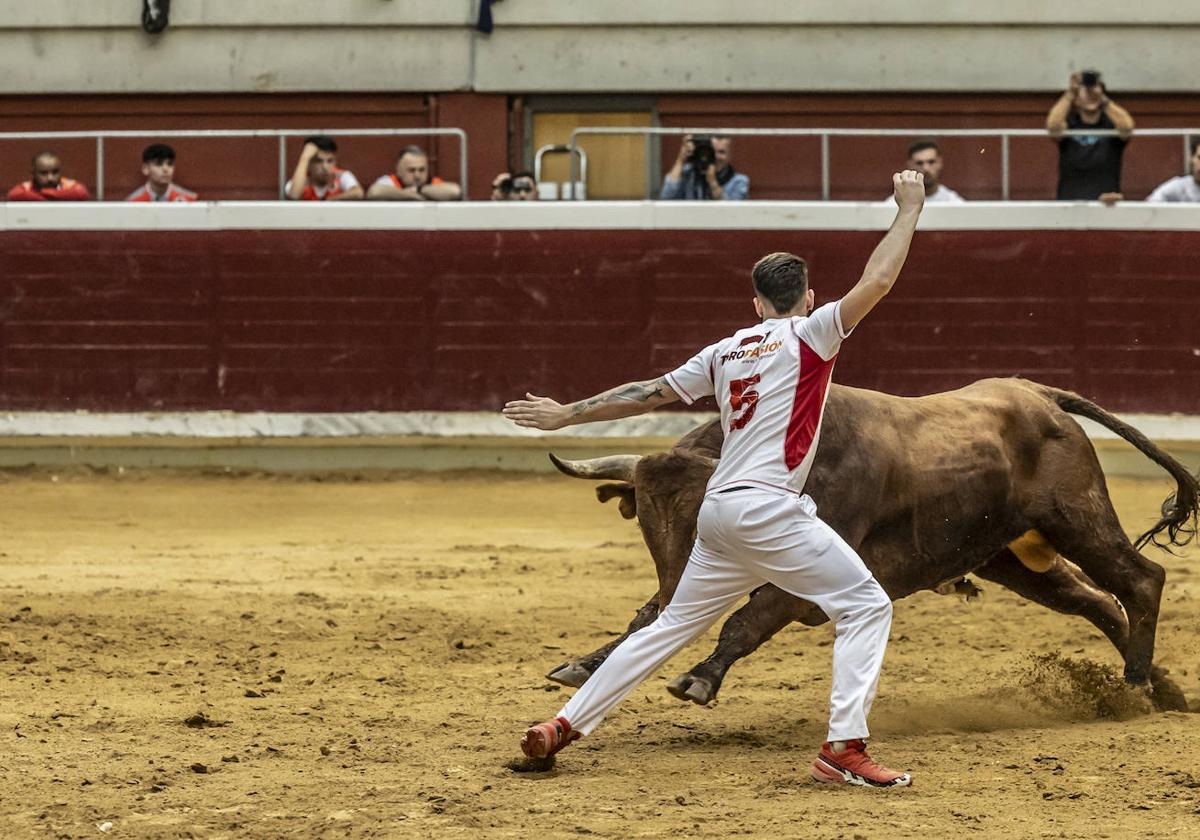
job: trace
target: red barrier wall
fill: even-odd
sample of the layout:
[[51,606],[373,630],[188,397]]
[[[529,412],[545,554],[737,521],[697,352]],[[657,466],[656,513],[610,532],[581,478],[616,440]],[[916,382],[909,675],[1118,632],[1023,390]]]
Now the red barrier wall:
[[[842,294],[856,279],[878,232],[666,230],[354,231],[6,231],[0,232],[0,407],[7,409],[490,410],[526,390],[572,399],[676,366],[699,347],[752,320],[748,269],[765,252],[788,247],[808,256],[819,301]],[[921,233],[896,291],[844,347],[835,377],[840,382],[913,395],[953,388],[981,377],[1017,374],[1079,391],[1113,410],[1200,413],[1200,296],[1196,292],[1200,233],[1139,231],[946,231]]]

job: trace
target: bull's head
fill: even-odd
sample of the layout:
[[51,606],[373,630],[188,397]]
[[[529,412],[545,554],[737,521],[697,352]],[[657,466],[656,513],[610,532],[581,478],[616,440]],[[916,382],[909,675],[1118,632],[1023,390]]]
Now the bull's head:
[[551,459],[559,470],[572,477],[617,480],[596,487],[597,496],[602,503],[620,497],[620,511],[625,518],[637,517],[645,541],[654,560],[659,580],[659,604],[667,603],[673,594],[694,542],[698,514],[708,480],[716,464],[714,459],[696,453],[676,451],[646,456],[622,455],[579,461],[566,461],[551,455]]

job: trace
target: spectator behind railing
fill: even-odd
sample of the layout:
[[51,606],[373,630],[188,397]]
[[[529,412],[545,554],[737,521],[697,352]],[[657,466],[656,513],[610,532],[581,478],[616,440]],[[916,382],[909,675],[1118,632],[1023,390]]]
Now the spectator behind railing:
[[521,170],[511,174],[507,172],[500,173],[493,179],[492,186],[491,201],[537,201],[539,198],[537,185],[533,173],[526,170]]
[[1146,202],[1200,202],[1200,136],[1193,136],[1190,140],[1190,159],[1191,173],[1172,178],[1160,185],[1147,197]]
[[[925,202],[949,203],[960,204],[966,202],[958,193],[941,183],[940,178],[944,163],[939,146],[934,139],[917,139],[909,145],[907,164],[904,168],[920,172],[924,175]],[[882,203],[893,203],[895,195],[885,198]]]
[[347,170],[337,167],[337,145],[333,138],[323,135],[314,135],[306,139],[291,180],[285,186],[286,199],[295,200],[322,201],[356,200],[363,198],[363,189],[355,176]]
[[128,196],[124,201],[131,202],[193,202],[197,200],[197,194],[174,183],[173,178],[175,169],[176,153],[171,146],[164,144],[153,144],[145,148],[142,158],[143,162],[141,169],[143,176],[147,177],[147,182]]
[[660,194],[661,200],[743,200],[748,198],[749,176],[736,172],[732,164],[732,139],[728,137],[693,137],[689,134],[684,136],[684,140],[674,165],[665,176]]
[[411,144],[403,149],[397,159],[394,173],[382,175],[373,183],[367,193],[367,200],[407,201],[438,201],[457,200],[462,197],[462,191],[457,183],[446,181],[430,174],[427,155],[421,147]]
[[61,160],[53,151],[42,151],[33,156],[31,168],[31,179],[14,186],[7,194],[8,201],[86,201],[91,199],[90,193],[83,184],[73,179],[61,176]]
[[[1046,127],[1059,146],[1059,177],[1056,198],[1060,200],[1100,200],[1109,203],[1122,199],[1120,180],[1123,151],[1134,128],[1134,120],[1127,111],[1108,97],[1106,88],[1098,71],[1088,70],[1072,73],[1068,87],[1048,113]],[[1119,136],[1062,136],[1064,130],[1087,129],[1117,129]]]

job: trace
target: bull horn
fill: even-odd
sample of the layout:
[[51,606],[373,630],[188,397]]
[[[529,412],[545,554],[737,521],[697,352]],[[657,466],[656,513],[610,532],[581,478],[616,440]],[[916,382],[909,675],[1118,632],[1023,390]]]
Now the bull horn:
[[633,455],[619,455],[576,461],[571,461],[558,458],[553,453],[549,453],[550,458],[558,470],[567,475],[580,478],[620,480],[632,482],[634,477],[634,470],[641,456]]

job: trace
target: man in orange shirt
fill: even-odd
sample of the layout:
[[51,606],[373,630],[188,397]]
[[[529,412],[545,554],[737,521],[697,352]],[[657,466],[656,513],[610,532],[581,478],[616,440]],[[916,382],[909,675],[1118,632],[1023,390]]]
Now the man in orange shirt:
[[73,179],[62,177],[61,172],[61,162],[57,155],[49,151],[43,151],[34,156],[32,163],[32,179],[12,187],[7,196],[8,201],[86,201],[91,199],[90,193],[84,185]]
[[411,145],[404,148],[397,160],[394,174],[382,175],[372,185],[367,193],[367,200],[410,201],[435,201],[458,200],[463,196],[459,185],[430,175],[427,155],[419,146]]
[[152,144],[143,151],[142,174],[148,178],[147,182],[124,199],[128,202],[193,202],[197,200],[197,194],[173,183],[176,154],[173,148],[164,144]]
[[337,145],[333,138],[323,135],[307,137],[292,178],[285,186],[286,199],[295,200],[320,201],[354,200],[363,198],[363,188],[351,172],[337,167],[336,162]]

